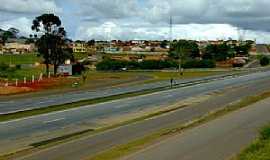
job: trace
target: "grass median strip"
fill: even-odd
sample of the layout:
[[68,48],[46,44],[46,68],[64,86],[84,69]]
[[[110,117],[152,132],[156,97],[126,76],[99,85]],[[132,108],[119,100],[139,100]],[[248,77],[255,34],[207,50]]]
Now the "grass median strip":
[[253,96],[245,98],[238,102],[227,106],[222,109],[219,110],[208,114],[190,122],[186,124],[182,124],[178,126],[171,128],[163,129],[153,134],[149,135],[146,136],[130,142],[126,144],[120,145],[106,151],[100,153],[94,156],[89,158],[88,160],[112,160],[117,159],[124,156],[136,151],[143,149],[146,146],[164,138],[183,132],[184,130],[192,128],[215,119],[219,117],[223,116],[233,111],[246,107],[259,101],[270,97],[270,92],[265,92],[265,93],[255,96]]

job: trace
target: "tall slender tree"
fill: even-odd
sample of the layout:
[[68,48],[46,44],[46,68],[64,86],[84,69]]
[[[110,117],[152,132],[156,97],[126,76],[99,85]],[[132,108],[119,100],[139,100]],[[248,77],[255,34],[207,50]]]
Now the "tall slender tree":
[[49,65],[52,64],[54,65],[54,73],[56,76],[57,69],[59,65],[63,64],[66,59],[71,57],[72,53],[66,52],[66,48],[65,44],[66,34],[65,28],[61,26],[61,21],[59,17],[53,14],[44,14],[38,17],[37,17],[33,20],[32,29],[33,30],[39,33],[41,36],[37,42],[38,50],[44,59],[44,63],[46,64],[46,68],[47,76],[49,73]]
[[196,58],[199,54],[199,52],[198,45],[194,45],[194,43],[190,41],[182,40],[178,40],[180,41],[173,41],[171,45],[170,52],[170,57],[171,57],[178,60],[178,68],[180,75],[183,75],[183,69],[182,67],[185,60],[185,59],[190,58]]

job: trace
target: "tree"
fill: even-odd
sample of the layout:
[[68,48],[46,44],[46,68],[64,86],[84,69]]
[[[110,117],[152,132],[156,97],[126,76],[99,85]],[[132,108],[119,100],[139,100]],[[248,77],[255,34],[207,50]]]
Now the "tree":
[[88,40],[87,45],[92,46],[94,46],[96,42],[95,41],[94,39],[93,39],[89,41]]
[[237,54],[247,56],[248,55],[250,50],[252,46],[252,44],[251,43],[248,43],[244,44],[240,44],[240,45],[235,47],[236,52]]
[[166,49],[169,43],[169,41],[165,40],[164,40],[160,43],[160,47]]
[[54,73],[56,76],[57,69],[59,65],[63,64],[65,60],[73,56],[72,55],[72,54],[66,45],[65,41],[66,37],[66,33],[65,29],[61,26],[61,21],[59,17],[53,14],[44,14],[38,17],[37,17],[33,20],[32,29],[33,30],[40,33],[44,33],[43,34],[36,43],[37,43],[39,53],[41,54],[44,59],[44,63],[46,64],[46,68],[47,76],[49,73],[49,65],[52,64],[54,65]]
[[227,58],[232,56],[233,54],[231,49],[230,46],[229,46],[225,43],[221,44],[211,44],[207,45],[204,51],[203,58],[204,59],[220,61],[225,61]]
[[183,70],[182,68],[184,60],[188,57],[191,58],[193,58],[194,57],[190,55],[195,55],[195,52],[200,52],[193,48],[194,47],[196,46],[192,44],[188,41],[184,40],[180,40],[178,41],[174,41],[172,44],[170,53],[170,57],[172,57],[176,59],[178,59],[178,67],[180,75],[183,75]]
[[184,47],[186,51],[187,51],[185,56],[188,58],[194,59],[195,58],[200,57],[200,52],[199,47],[195,41],[179,40],[180,41],[174,40],[171,46],[171,50],[170,55],[171,57],[179,59],[177,58],[179,57],[178,53],[175,52],[176,48],[177,45],[179,49],[180,45],[183,49]]
[[6,31],[4,31],[1,37],[3,45],[5,45],[5,44],[9,38],[16,38],[19,32],[19,30],[15,28],[10,28]]

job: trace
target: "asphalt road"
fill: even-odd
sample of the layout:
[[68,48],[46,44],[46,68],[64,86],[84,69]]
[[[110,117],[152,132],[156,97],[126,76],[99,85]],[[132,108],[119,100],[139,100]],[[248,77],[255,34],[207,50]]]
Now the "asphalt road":
[[210,122],[206,124],[187,131],[182,134],[177,135],[163,141],[157,144],[155,144],[141,151],[122,159],[125,160],[165,160],[163,159],[172,160],[179,160],[177,159],[186,160],[224,160],[230,158],[234,155],[238,153],[245,147],[254,140],[258,133],[258,129],[263,126],[270,122],[270,99],[257,103],[249,107],[232,113],[216,120]]
[[[78,159],[86,155],[88,156],[96,153],[114,145],[124,143],[134,138],[139,137],[170,125],[177,123],[183,123],[205,114],[217,108],[239,99],[243,97],[252,95],[270,89],[270,81],[269,72],[259,73],[231,79],[227,79],[189,87],[161,92],[145,96],[134,97],[106,103],[60,112],[38,116],[22,120],[0,123],[0,143],[7,141],[11,144],[16,144],[16,141],[26,136],[29,137],[35,133],[39,135],[43,134],[48,135],[55,130],[62,130],[70,126],[72,127],[79,126],[86,124],[91,126],[100,119],[112,116],[122,116],[129,113],[136,112],[141,109],[154,107],[158,105],[167,106],[188,97],[210,93],[214,91],[223,91],[224,88],[234,86],[239,89],[231,89],[231,91],[222,97],[215,97],[210,101],[200,104],[196,107],[188,107],[168,115],[134,124],[134,125],[122,127],[118,129],[93,136],[54,148],[26,158],[27,159],[37,159],[41,160],[50,157],[50,159],[59,159],[59,157],[66,157],[63,159]],[[1,146],[7,146],[7,142],[6,145]]]
[[[13,113],[15,112],[35,109],[40,108],[42,108],[54,105],[59,105],[68,103],[77,102],[83,100],[93,99],[128,93],[133,92],[143,91],[144,90],[157,88],[162,87],[166,87],[170,85],[170,81],[166,81],[162,81],[153,83],[136,85],[121,87],[105,88],[101,90],[85,91],[80,91],[62,94],[58,94],[39,97],[32,97],[21,99],[4,100],[0,101],[0,115],[3,114]],[[192,79],[178,80],[175,82],[178,84],[183,84],[189,82],[203,80],[211,78],[215,78],[224,76],[230,74],[226,74],[224,75],[217,75],[206,77],[196,78]]]

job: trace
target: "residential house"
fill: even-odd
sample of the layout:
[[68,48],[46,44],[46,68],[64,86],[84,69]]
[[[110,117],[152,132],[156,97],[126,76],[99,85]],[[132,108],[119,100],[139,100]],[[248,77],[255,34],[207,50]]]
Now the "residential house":
[[33,53],[35,50],[35,45],[33,44],[24,44],[18,43],[14,42],[16,43],[7,43],[3,46],[2,47],[2,54],[20,54]]
[[75,42],[74,42],[72,47],[73,51],[73,53],[86,53],[87,51],[86,47],[86,43],[79,41]]

